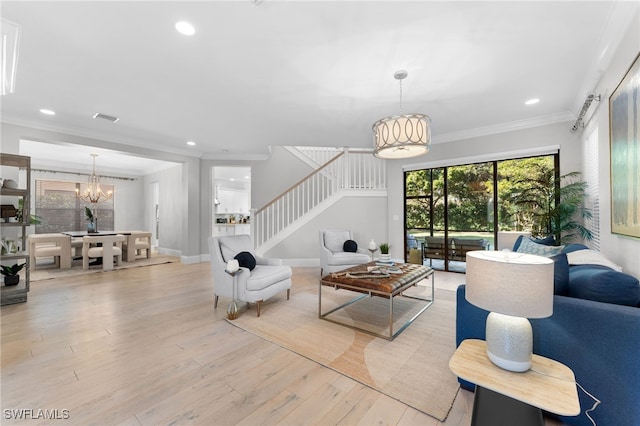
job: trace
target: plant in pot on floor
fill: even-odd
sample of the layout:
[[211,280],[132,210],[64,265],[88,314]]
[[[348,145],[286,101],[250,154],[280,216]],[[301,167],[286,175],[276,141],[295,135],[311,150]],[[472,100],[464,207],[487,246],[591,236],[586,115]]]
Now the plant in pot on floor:
[[381,253],[379,257],[379,261],[381,262],[385,262],[386,263],[391,262],[391,258],[389,253],[390,245],[387,243],[381,243],[379,247]]
[[0,265],[0,273],[5,276],[4,283],[6,286],[14,286],[18,284],[20,279],[19,272],[23,269],[27,262],[19,265],[15,264],[11,266]]

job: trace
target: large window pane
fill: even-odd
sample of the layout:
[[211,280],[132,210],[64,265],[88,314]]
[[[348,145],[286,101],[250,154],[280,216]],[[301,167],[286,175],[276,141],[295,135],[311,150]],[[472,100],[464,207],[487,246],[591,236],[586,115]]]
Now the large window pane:
[[[85,206],[89,207],[94,213],[98,219],[98,230],[114,230],[114,218],[113,199],[95,204],[87,203],[76,197],[76,188],[81,189],[80,183],[59,181],[36,180],[35,214],[41,218],[42,222],[36,226],[36,233],[57,233],[67,231],[78,231],[87,229],[87,222],[84,211]],[[104,192],[115,190],[115,186],[100,184]]]
[[498,238],[503,237],[501,248],[508,248],[514,238],[509,237],[509,233],[516,235],[524,233],[536,236],[546,236],[550,232],[544,219],[553,206],[555,190],[554,185],[556,173],[553,156],[507,160],[498,162],[498,228],[500,232]]
[[554,202],[557,160],[557,155],[462,165],[425,170],[405,172],[405,226],[408,236],[408,248],[417,241],[422,249],[422,262],[437,269],[464,271],[466,267],[466,252],[473,250],[491,250],[513,247],[514,234],[523,232],[545,236],[548,232],[541,218]]

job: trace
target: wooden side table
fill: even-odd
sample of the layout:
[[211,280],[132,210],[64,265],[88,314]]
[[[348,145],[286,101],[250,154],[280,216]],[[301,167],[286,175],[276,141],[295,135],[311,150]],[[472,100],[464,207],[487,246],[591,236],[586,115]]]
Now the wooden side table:
[[486,341],[470,339],[462,342],[448,364],[452,372],[461,378],[476,384],[472,417],[472,425],[544,425],[542,410],[565,416],[575,416],[581,413],[574,374],[570,368],[556,361],[534,354],[532,360],[532,368],[526,372],[516,373],[502,369],[491,362],[486,353]]

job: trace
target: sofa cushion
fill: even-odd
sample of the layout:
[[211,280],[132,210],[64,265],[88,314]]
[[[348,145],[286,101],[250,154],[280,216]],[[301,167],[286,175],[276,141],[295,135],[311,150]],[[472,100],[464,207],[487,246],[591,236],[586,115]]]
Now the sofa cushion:
[[630,275],[599,265],[578,265],[570,267],[569,293],[567,294],[572,297],[614,304],[632,306],[639,306],[640,302],[640,285],[638,279]]
[[328,256],[327,260],[327,264],[336,266],[343,265],[356,265],[369,262],[370,258],[367,254],[359,253],[342,252],[338,252]]
[[357,252],[358,247],[357,243],[353,240],[349,239],[350,240],[345,241],[343,245],[343,251],[345,252],[349,252],[353,253]]
[[555,246],[556,242],[554,236],[550,235],[544,238],[538,239],[530,237],[526,235],[519,235],[515,242],[513,246],[512,251],[517,251],[523,239],[528,239],[538,244],[549,246]]
[[570,243],[572,244],[567,244],[563,249],[564,254],[565,253],[570,253],[579,250],[583,250],[588,249],[588,247],[582,244],[574,243]]
[[324,231],[324,243],[325,247],[333,253],[339,252],[343,252],[343,243],[351,238],[350,232],[347,230],[343,230],[341,231]]
[[256,261],[255,257],[249,252],[247,251],[243,251],[239,253],[234,257],[238,262],[240,267],[244,267],[250,269],[248,270],[253,270],[256,266]]
[[258,291],[268,287],[277,282],[286,280],[291,278],[292,272],[290,267],[286,266],[274,266],[260,265],[253,270],[247,280],[247,289],[253,291]]
[[548,257],[556,255],[562,253],[563,246],[549,246],[541,244],[535,242],[529,238],[522,238],[519,245],[515,251],[517,252],[530,254]]
[[240,236],[227,236],[219,237],[220,248],[223,259],[225,263],[229,260],[234,258],[236,254],[237,254],[243,251],[246,251],[250,253],[255,257],[255,253],[253,252],[250,237],[247,235]]
[[566,254],[562,253],[550,257],[554,262],[554,295],[567,295],[569,291],[569,265]]
[[599,252],[588,249],[580,250],[574,251],[567,253],[567,257],[570,265],[596,265],[605,266],[609,268],[617,271],[622,273],[622,268],[611,261]]

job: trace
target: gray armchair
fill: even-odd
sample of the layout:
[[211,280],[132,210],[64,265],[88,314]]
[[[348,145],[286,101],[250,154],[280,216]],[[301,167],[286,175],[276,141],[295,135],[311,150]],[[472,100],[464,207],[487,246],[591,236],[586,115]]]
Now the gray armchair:
[[371,261],[371,256],[366,250],[359,247],[357,252],[345,252],[343,249],[344,242],[348,240],[353,240],[352,231],[344,229],[337,229],[335,230],[321,230],[319,233],[321,269],[321,275],[323,275],[339,271]]
[[282,259],[268,259],[255,255],[250,235],[237,235],[232,236],[212,237],[208,240],[210,255],[210,261],[214,284],[214,308],[217,308],[219,295],[231,299],[233,295],[234,277],[225,272],[228,260],[233,259],[238,253],[246,251],[252,254],[256,261],[256,267],[252,270],[241,266],[242,272],[235,277],[237,286],[235,294],[236,300],[257,304],[257,316],[260,316],[262,302],[280,292],[286,290],[288,300],[290,296],[292,270],[289,266],[282,265]]

